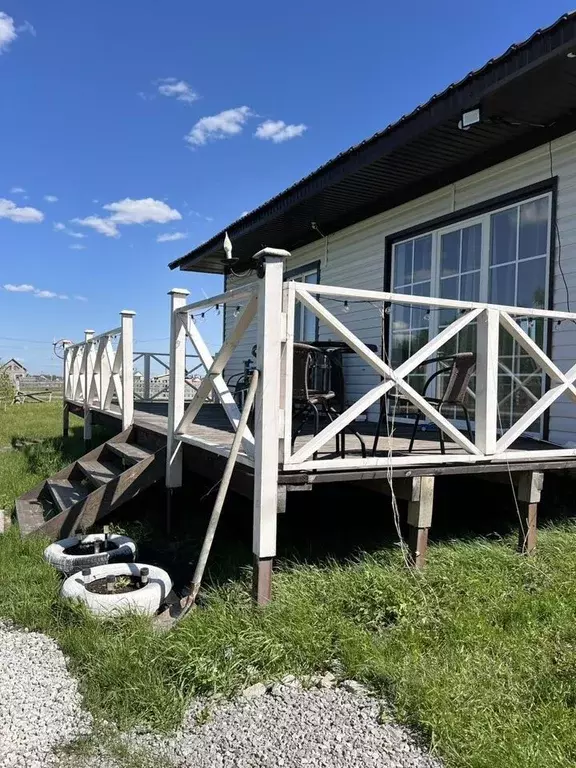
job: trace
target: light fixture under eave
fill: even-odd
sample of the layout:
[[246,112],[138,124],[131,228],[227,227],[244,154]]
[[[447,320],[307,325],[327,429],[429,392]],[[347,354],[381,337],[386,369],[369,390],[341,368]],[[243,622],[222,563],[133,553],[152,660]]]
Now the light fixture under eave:
[[571,51],[566,54],[567,58],[573,59],[576,58],[576,51]]
[[482,121],[481,111],[479,107],[474,109],[462,112],[461,118],[458,123],[458,128],[462,130],[469,130],[472,126],[477,124]]

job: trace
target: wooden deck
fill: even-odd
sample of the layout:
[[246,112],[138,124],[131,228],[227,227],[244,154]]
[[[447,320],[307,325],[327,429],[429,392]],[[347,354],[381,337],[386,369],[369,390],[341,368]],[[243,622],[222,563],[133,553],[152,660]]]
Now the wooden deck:
[[[530,438],[522,438],[515,441],[502,457],[488,461],[468,464],[461,462],[466,455],[463,449],[448,440],[446,442],[446,454],[454,457],[454,463],[440,463],[441,454],[437,430],[432,427],[418,433],[412,452],[408,451],[412,428],[409,424],[396,425],[393,436],[380,436],[374,456],[383,459],[383,466],[367,469],[353,466],[349,469],[333,469],[328,466],[310,471],[280,468],[279,484],[298,486],[322,483],[380,479],[391,475],[395,477],[408,477],[501,472],[540,471],[547,469],[559,469],[576,468],[576,457],[554,458],[543,458],[541,452],[554,447],[549,443]],[[224,457],[228,455],[234,434],[223,409],[219,405],[205,404],[183,441],[207,453]],[[167,432],[167,402],[136,403],[134,425],[165,439]],[[372,456],[376,424],[359,420],[353,425],[364,440],[368,457]],[[346,458],[360,462],[362,455],[359,441],[355,435],[346,433]],[[109,412],[92,411],[94,423],[121,422],[120,412],[113,406]],[[318,460],[336,458],[336,442],[333,438],[318,454]],[[390,456],[402,456],[415,461],[402,467],[386,468],[386,458]],[[253,475],[253,461],[241,450],[239,458],[243,471]],[[296,449],[306,444],[313,435],[307,431],[296,439]],[[70,403],[72,411],[81,416],[83,412],[80,403]],[[423,465],[417,463],[423,456],[431,458]],[[527,452],[534,453],[534,459],[525,458]],[[439,459],[438,464],[433,463],[435,455]],[[514,458],[519,451],[523,458]]]

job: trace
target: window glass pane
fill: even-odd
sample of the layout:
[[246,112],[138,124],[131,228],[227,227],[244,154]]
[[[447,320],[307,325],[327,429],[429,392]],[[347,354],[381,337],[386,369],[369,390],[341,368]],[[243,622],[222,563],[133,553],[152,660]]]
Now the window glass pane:
[[515,288],[516,264],[511,264],[505,266],[493,268],[490,271],[489,302],[497,304],[510,305],[515,305]]
[[480,272],[477,271],[462,275],[461,280],[460,295],[459,299],[466,301],[477,301],[479,298]]
[[431,282],[424,282],[422,283],[417,283],[413,285],[411,293],[414,295],[425,296],[430,296],[430,290]]
[[404,285],[412,282],[412,268],[413,246],[413,241],[396,245],[394,248],[394,286]]
[[447,233],[441,236],[441,243],[440,264],[441,276],[444,277],[459,273],[460,247],[461,230],[458,231]]
[[316,316],[311,311],[306,308],[303,308],[303,331],[301,341],[316,341],[316,327],[317,329]]
[[425,236],[414,241],[413,267],[413,281],[418,282],[430,279],[432,246],[432,235]]
[[522,262],[518,263],[518,282],[517,305],[520,306],[539,308],[544,308],[545,304],[545,296],[546,274],[547,259],[545,257]]
[[516,259],[517,234],[517,222],[518,208],[513,208],[491,215],[490,264],[500,264],[512,261]]
[[548,217],[549,201],[547,197],[520,205],[520,212],[519,249],[518,258],[523,259],[546,254],[548,250],[548,243],[549,239],[548,230]]
[[317,284],[318,282],[318,276],[317,272],[314,272],[309,274],[304,277],[304,282],[311,284]]
[[481,248],[482,226],[480,223],[462,230],[462,264],[461,268],[463,272],[479,269],[481,258]]
[[458,277],[453,277],[449,278],[440,280],[440,296],[443,298],[458,299],[458,284],[459,280]]

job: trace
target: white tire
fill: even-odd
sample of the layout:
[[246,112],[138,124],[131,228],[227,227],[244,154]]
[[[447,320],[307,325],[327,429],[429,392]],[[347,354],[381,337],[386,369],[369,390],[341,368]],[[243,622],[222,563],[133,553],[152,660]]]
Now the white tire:
[[[64,582],[61,589],[61,597],[74,599],[84,603],[93,614],[104,617],[128,613],[138,613],[146,615],[154,615],[165,601],[172,588],[172,582],[169,576],[163,569],[150,565],[131,563],[115,563],[92,568],[90,574],[84,578],[81,574],[76,574],[67,578]],[[149,568],[149,581],[147,585],[135,591],[121,594],[102,594],[88,591],[85,586],[91,582],[110,575],[119,576],[138,576],[142,567]]]
[[96,541],[104,541],[104,534],[99,533],[85,536],[74,536],[52,543],[45,549],[44,554],[45,559],[58,570],[67,575],[71,575],[83,569],[117,562],[131,562],[135,560],[137,551],[136,544],[130,537],[111,534],[107,538],[115,547],[96,554],[67,554],[66,550],[74,547],[82,542],[89,543]]

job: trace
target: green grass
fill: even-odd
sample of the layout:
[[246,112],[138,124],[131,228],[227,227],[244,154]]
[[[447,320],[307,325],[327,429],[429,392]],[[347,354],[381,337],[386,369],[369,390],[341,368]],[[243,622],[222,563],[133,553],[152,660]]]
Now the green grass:
[[44,542],[34,539],[20,540],[15,529],[0,538],[0,615],[53,636],[69,657],[88,706],[97,717],[116,721],[123,729],[140,722],[164,730],[178,725],[185,705],[195,694],[232,691],[258,680],[273,680],[288,672],[301,675],[331,667],[367,683],[391,699],[398,718],[414,726],[451,768],[567,768],[576,764],[576,531],[571,523],[540,531],[538,554],[529,558],[516,555],[512,538],[496,542],[482,539],[434,544],[425,570],[418,574],[405,569],[398,549],[383,550],[348,562],[327,562],[316,566],[284,562],[274,581],[274,602],[264,611],[254,610],[249,603],[247,577],[208,590],[203,604],[168,635],[154,635],[147,620],[136,618],[103,622],[58,599],[59,576],[41,560]]

